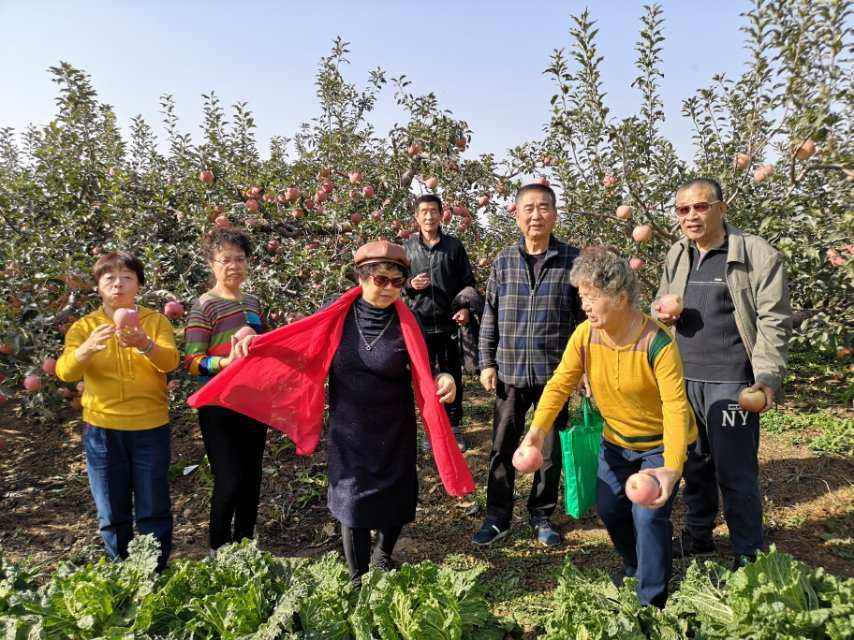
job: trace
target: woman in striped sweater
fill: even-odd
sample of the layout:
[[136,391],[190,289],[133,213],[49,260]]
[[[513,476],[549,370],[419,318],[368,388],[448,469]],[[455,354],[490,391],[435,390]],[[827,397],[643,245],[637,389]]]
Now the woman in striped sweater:
[[[237,332],[247,327],[260,334],[266,329],[259,300],[255,296],[242,292],[241,288],[246,279],[251,245],[247,235],[232,229],[216,229],[207,236],[204,243],[204,251],[215,281],[214,286],[193,303],[185,334],[185,363],[191,375],[196,376],[200,383],[206,383],[235,359],[232,350]],[[261,467],[267,432],[267,426],[237,412],[219,406],[206,406],[199,409],[199,421],[214,481],[209,530],[209,541],[212,552],[224,544],[253,537],[260,495]]]

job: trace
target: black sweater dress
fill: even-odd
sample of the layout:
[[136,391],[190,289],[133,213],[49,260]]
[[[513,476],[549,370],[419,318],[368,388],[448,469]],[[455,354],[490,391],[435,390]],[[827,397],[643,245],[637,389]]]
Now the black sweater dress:
[[[329,381],[329,420],[327,438],[328,473],[329,478],[328,507],[335,518],[348,527],[378,529],[402,525],[414,521],[418,493],[416,432],[417,426],[410,360],[401,331],[400,322],[394,307],[379,309],[359,298],[348,313],[341,341],[332,363]],[[357,313],[365,339],[372,343],[391,318],[391,323],[371,349],[367,350],[356,326]]]

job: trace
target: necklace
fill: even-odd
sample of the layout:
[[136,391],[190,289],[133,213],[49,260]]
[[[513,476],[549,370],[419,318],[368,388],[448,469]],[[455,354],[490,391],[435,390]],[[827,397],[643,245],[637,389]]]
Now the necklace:
[[361,328],[359,314],[356,306],[354,304],[353,308],[356,322],[356,327],[367,351],[371,351],[372,349],[382,337],[391,324],[394,318],[394,313],[391,314],[388,321],[380,332],[370,343],[366,338]]

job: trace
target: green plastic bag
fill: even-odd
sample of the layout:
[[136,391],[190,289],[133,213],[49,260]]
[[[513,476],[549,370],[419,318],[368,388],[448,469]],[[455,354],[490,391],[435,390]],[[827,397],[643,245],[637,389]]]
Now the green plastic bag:
[[582,397],[581,410],[572,416],[569,427],[559,432],[562,455],[564,482],[565,488],[564,492],[566,513],[579,520],[595,502],[598,464],[604,421],[598,410],[594,407],[590,398]]

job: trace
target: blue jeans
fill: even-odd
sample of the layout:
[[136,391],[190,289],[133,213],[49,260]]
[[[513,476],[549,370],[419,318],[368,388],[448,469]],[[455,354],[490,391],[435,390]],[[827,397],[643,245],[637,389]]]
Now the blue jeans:
[[140,534],[153,534],[162,547],[157,569],[162,570],[166,565],[171,550],[173,525],[168,476],[171,454],[171,429],[169,424],[154,429],[135,431],[126,431],[97,427],[85,424],[83,439],[91,491],[97,508],[100,532],[110,559],[126,559],[128,546],[133,536],[134,519]]
[[625,483],[629,476],[644,468],[654,468],[663,466],[663,447],[659,446],[647,451],[635,451],[618,446],[603,440],[599,460],[597,490],[597,511],[604,524],[615,547],[623,561],[625,575],[637,578],[637,594],[642,604],[663,607],[667,597],[672,568],[672,524],[670,518],[675,490],[665,505],[654,510],[632,503],[625,495]]

